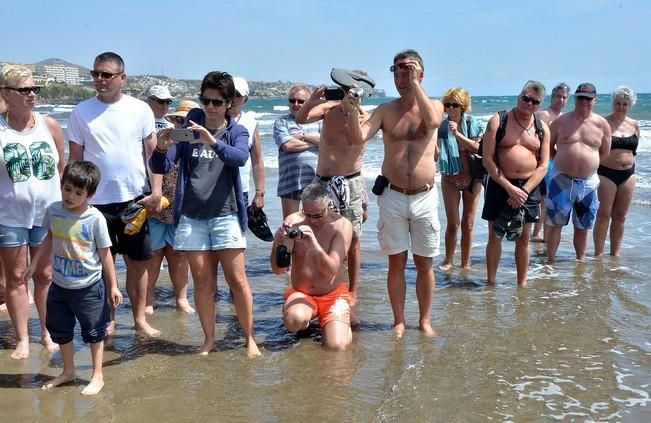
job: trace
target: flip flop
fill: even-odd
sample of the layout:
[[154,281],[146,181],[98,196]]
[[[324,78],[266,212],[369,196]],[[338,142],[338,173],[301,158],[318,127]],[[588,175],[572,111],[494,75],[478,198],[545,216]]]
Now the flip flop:
[[369,76],[363,73],[337,68],[333,68],[330,75],[332,80],[339,86],[348,88],[355,84],[358,88],[373,89],[375,85],[375,81]]
[[143,205],[136,202],[130,202],[125,209],[121,212],[119,216],[123,223],[128,223],[132,221],[140,212],[144,207]]
[[510,221],[508,227],[506,234],[506,239],[509,241],[515,241],[522,235],[524,223],[524,209],[520,208],[513,216]]
[[517,211],[506,204],[495,221],[494,220],[493,228],[495,235],[500,238],[503,238],[505,234],[509,231],[510,223],[513,217],[517,212]]
[[247,208],[248,218],[248,228],[255,236],[261,240],[268,242],[272,242],[274,238],[272,233],[268,225],[266,214],[260,209],[255,210],[250,204]]

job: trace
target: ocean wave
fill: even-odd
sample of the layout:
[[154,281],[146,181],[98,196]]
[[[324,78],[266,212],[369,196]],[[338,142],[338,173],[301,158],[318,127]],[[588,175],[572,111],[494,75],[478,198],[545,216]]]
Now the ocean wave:
[[274,105],[273,108],[273,110],[278,111],[287,111],[289,110],[289,106],[281,105]]

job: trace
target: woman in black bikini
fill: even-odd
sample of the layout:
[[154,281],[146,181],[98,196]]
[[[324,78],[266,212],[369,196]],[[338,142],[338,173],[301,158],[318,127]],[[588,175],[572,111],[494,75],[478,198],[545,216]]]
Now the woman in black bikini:
[[613,113],[606,118],[610,125],[612,134],[611,149],[609,155],[602,159],[598,171],[600,182],[598,190],[598,196],[600,204],[593,232],[596,256],[603,256],[606,237],[610,225],[610,256],[619,256],[623,237],[626,216],[632,201],[636,178],[634,174],[635,168],[635,157],[640,134],[638,122],[627,115],[636,102],[636,95],[629,87],[619,86],[611,94]]

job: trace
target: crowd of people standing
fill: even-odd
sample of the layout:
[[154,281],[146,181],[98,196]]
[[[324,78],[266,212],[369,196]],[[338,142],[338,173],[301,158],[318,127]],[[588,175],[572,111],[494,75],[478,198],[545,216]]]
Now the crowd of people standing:
[[[528,80],[517,97],[516,107],[492,115],[486,127],[473,115],[470,92],[460,86],[445,90],[440,100],[431,98],[422,86],[426,68],[420,55],[412,49],[395,54],[390,68],[399,97],[367,113],[361,107],[364,89],[372,88],[375,82],[362,71],[343,71],[338,77],[341,99],[329,100],[325,89],[296,85],[288,91],[289,112],[274,123],[273,136],[280,157],[277,195],[281,200],[283,222],[273,236],[269,265],[275,274],[287,273],[292,286],[284,293],[283,320],[288,331],[300,331],[318,317],[327,349],[345,350],[352,340],[362,260],[359,241],[369,197],[361,175],[365,145],[382,130],[384,150],[382,169],[371,190],[377,196],[379,245],[388,258],[387,287],[396,337],[405,332],[406,266],[410,250],[417,272],[418,327],[425,336],[436,336],[430,318],[435,282],[433,258],[438,254],[440,229],[436,177],[438,168],[447,223],[444,237],[445,255],[439,268],[446,273],[453,269],[458,234],[461,230],[461,268],[470,268],[475,215],[483,194],[482,218],[488,222],[487,282],[496,283],[503,238],[514,242],[518,286],[527,285],[530,240],[545,240],[549,263],[554,263],[562,229],[573,218],[576,259],[585,259],[589,232],[593,228],[595,255],[601,255],[610,232],[610,255],[620,255],[625,220],[635,188],[635,160],[640,132],[637,122],[628,116],[637,96],[629,87],[618,87],[612,94],[613,113],[605,118],[593,113],[597,92],[592,83],[581,83],[574,92],[574,111],[562,113],[571,89],[562,82],[553,88],[550,108],[538,110],[547,93],[543,83]],[[39,90],[27,68],[7,65],[0,75],[0,94],[6,110],[0,110],[0,140],[3,151],[0,173],[0,201],[8,205],[0,211],[0,273],[8,312],[16,333],[15,360],[29,357],[27,325],[30,277],[34,282],[34,299],[41,323],[41,342],[52,353],[61,348],[65,363],[63,375],[46,384],[49,389],[73,378],[70,322],[80,321],[85,341],[93,344],[93,378],[84,393],[97,394],[103,385],[100,342],[115,330],[114,309],[121,301],[112,268],[114,255],[122,254],[126,265],[126,289],[132,309],[135,331],[150,338],[162,335],[146,318],[155,311],[154,292],[162,261],[166,258],[179,311],[193,314],[187,295],[190,273],[194,286],[194,304],[205,336],[198,353],[206,355],[215,347],[215,297],[219,264],[229,287],[249,357],[260,355],[253,333],[253,299],[245,270],[247,216],[265,207],[265,174],[259,130],[254,116],[242,110],[250,96],[247,80],[219,71],[208,72],[202,80],[198,102],[181,101],[174,112],[169,111],[173,98],[166,86],[151,86],[144,102],[122,93],[127,76],[122,58],[111,51],[96,56],[91,73],[98,94],[74,107],[65,137],[56,119],[33,112]],[[99,301],[112,307],[89,307],[81,291],[106,284]],[[149,214],[138,231],[133,229],[132,210]],[[64,138],[68,140],[69,156],[64,158]],[[344,283],[347,262],[348,286]]]

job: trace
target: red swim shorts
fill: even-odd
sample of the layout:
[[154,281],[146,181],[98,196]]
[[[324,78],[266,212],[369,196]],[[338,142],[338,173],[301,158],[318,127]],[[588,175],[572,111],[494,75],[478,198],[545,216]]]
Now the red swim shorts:
[[342,283],[330,292],[324,295],[316,296],[312,296],[292,288],[288,289],[284,292],[284,297],[286,301],[291,295],[294,299],[301,298],[308,302],[313,308],[312,319],[318,316],[320,327],[323,327],[331,321],[341,321],[350,325],[350,305],[351,297],[347,287]]

